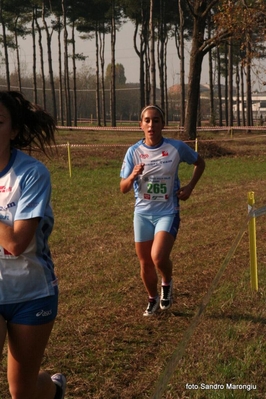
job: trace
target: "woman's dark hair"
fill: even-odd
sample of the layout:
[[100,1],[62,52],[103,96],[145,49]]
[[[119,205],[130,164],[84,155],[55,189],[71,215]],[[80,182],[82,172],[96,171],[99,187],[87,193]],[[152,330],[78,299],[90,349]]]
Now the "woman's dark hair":
[[55,142],[55,135],[56,127],[54,119],[43,109],[39,106],[30,102],[24,97],[22,93],[15,91],[0,91],[0,102],[6,107],[10,114],[12,126],[18,132],[15,138],[11,142],[12,147],[20,149],[27,148],[31,149],[35,146],[42,150],[45,153],[47,153],[45,146],[51,147]]

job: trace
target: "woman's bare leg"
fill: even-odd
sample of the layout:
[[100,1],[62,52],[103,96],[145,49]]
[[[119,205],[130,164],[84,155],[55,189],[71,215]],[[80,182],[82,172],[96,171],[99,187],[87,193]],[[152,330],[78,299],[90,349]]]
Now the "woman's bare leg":
[[170,259],[170,255],[175,241],[174,237],[169,233],[164,231],[159,231],[155,236],[152,247],[151,254],[152,261],[162,277],[163,283],[169,283],[172,278],[172,263]]
[[53,321],[46,324],[35,326],[22,325],[9,323],[8,326],[8,379],[10,392],[13,399],[54,399],[56,392],[56,387],[49,374],[40,370],[41,362],[54,323]]
[[145,242],[136,242],[135,245],[136,251],[140,264],[140,272],[142,280],[147,291],[150,297],[154,297],[158,294],[158,290],[157,286],[158,282],[157,272],[155,266],[151,257],[151,253],[153,241],[147,241]]
[[2,353],[6,337],[7,330],[6,321],[2,318],[4,317],[0,316],[0,355],[1,357]]

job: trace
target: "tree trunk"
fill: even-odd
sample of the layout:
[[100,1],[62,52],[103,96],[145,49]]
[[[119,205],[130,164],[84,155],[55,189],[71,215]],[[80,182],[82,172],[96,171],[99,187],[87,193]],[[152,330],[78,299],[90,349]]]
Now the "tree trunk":
[[246,71],[246,102],[247,110],[246,114],[247,126],[253,126],[252,102],[251,81],[251,47],[249,38],[249,34],[248,36],[246,46],[246,66],[247,64]]
[[239,107],[240,101],[240,84],[239,67],[239,63],[237,63],[236,68],[236,114],[237,126],[240,126],[240,105]]
[[225,70],[225,91],[224,95],[225,107],[225,123],[227,127],[229,125],[228,116],[228,47],[226,42],[225,44],[225,60],[224,58],[225,66],[224,64]]
[[164,70],[165,72],[164,64],[165,60],[164,56],[165,46],[165,36],[167,35],[166,31],[165,20],[164,13],[165,15],[165,8],[163,4],[162,0],[160,0],[160,16],[158,24],[158,29],[157,50],[158,66],[159,74],[160,96],[160,103],[161,107],[165,112],[165,79]]
[[167,50],[168,36],[164,44],[164,75],[165,77],[164,82],[165,100],[165,108],[164,106],[165,114],[165,124],[168,125],[168,119],[169,121],[168,112],[169,105],[168,102],[168,89],[167,72]]
[[218,45],[217,50],[217,77],[218,93],[219,111],[219,126],[222,126],[223,124],[223,118],[222,103],[222,99],[221,80],[221,64],[220,49]]
[[192,140],[196,138],[196,129],[197,123],[198,107],[200,92],[200,88],[201,70],[203,57],[201,53],[194,52],[191,56],[189,78],[188,85],[187,104],[187,108],[185,122],[185,131],[188,136]]
[[60,114],[61,126],[65,125],[64,124],[64,114],[63,95],[63,87],[62,68],[62,63],[61,40],[61,24],[60,15],[57,20],[58,28],[58,52],[59,78],[59,110]]
[[[209,79],[210,99],[210,124],[213,126],[215,126],[215,119],[214,100],[214,95],[213,76],[213,70],[212,55],[212,51],[210,50],[208,54],[209,62]],[[208,21],[208,37],[210,40],[211,35],[210,18]]]
[[[145,62],[146,42],[148,33],[147,30],[147,23],[144,10],[143,1],[140,1],[140,22],[136,17],[133,39],[134,50],[139,58],[139,74],[140,92],[139,90],[140,96],[140,108],[142,109],[145,105],[146,90],[145,79]],[[140,24],[139,43],[139,49],[137,43],[137,38],[139,27]]]
[[244,126],[246,125],[245,112],[245,101],[244,96],[245,98],[244,87],[244,68],[242,62],[241,65],[240,71],[241,87],[241,99],[242,117],[242,125]]
[[213,77],[213,72],[212,57],[212,53],[210,50],[209,55],[209,81],[210,99],[210,124],[213,126],[215,126],[215,118],[214,101],[214,96]]
[[200,127],[201,127],[201,98],[199,94],[198,103],[197,118],[197,126]]
[[156,76],[155,55],[155,40],[154,35],[153,14],[153,8],[154,0],[150,0],[150,19],[149,23],[150,43],[150,51],[149,55],[150,63],[151,86],[151,103],[154,104],[156,103]]
[[69,77],[68,56],[68,37],[66,11],[65,0],[62,0],[61,4],[62,8],[63,19],[64,31],[64,86],[66,106],[66,120],[67,126],[71,126],[71,115],[70,94],[70,84]]
[[37,85],[36,68],[36,49],[35,30],[35,5],[32,9],[32,21],[31,30],[33,45],[33,68],[32,66],[33,74],[33,101],[36,105],[38,101],[37,89]]
[[116,33],[115,12],[115,0],[112,0],[112,11],[111,32],[111,90],[110,97],[111,101],[110,102],[111,122],[111,126],[114,127],[116,126],[116,94],[115,90],[116,86],[115,65],[115,53]]
[[42,94],[43,104],[43,108],[46,109],[46,86],[44,68],[44,59],[42,43],[42,34],[40,26],[38,22],[37,14],[35,14],[35,22],[37,27],[38,33],[38,40],[40,55],[41,72],[42,88]]
[[180,41],[179,45],[180,49],[180,98],[180,126],[184,127],[185,119],[185,65],[184,44],[184,17],[181,2],[181,0],[178,0],[179,13],[180,37]]
[[105,62],[105,55],[104,57],[105,49],[105,40],[104,25],[103,27],[103,31],[102,36],[100,32],[99,33],[100,47],[100,51],[101,70],[101,79],[102,99],[102,108],[103,122],[103,126],[106,126],[106,115],[105,96],[105,81],[104,76],[105,70],[104,72]]
[[134,36],[134,47],[135,51],[139,58],[139,72],[140,92],[140,104],[141,110],[145,105],[145,75],[144,62],[145,46],[145,42],[143,36],[143,24],[140,36],[140,47],[138,51],[137,44],[137,40],[138,24],[135,25]]
[[190,65],[188,82],[187,105],[185,123],[184,129],[186,134],[190,139],[194,140],[197,135],[196,129],[197,125],[198,108],[200,92],[200,85],[202,65],[203,58],[204,54],[201,49],[204,40],[205,20],[206,17],[202,17],[203,9],[206,4],[207,3],[200,0],[195,1],[193,19],[193,29],[191,49],[190,60]]
[[228,105],[228,109],[229,125],[230,127],[233,126],[233,56],[232,41],[230,38],[229,43],[228,62],[228,77],[229,81],[228,90],[229,88],[228,95],[228,100],[229,98]]
[[197,134],[196,131],[198,111],[199,98],[200,94],[200,84],[203,55],[199,50],[197,45],[194,44],[191,52],[190,61],[190,68],[188,82],[187,105],[186,115],[185,122],[185,132],[187,136],[191,139],[195,139]]
[[98,30],[98,26],[96,26],[95,33],[95,40],[96,60],[96,113],[97,125],[99,126],[101,125],[100,110],[100,82],[99,63],[99,43],[98,38],[99,34]]
[[51,46],[51,42],[52,32],[50,35],[49,30],[45,17],[45,6],[43,1],[42,6],[42,18],[46,33],[47,43],[48,66],[49,72],[50,85],[51,89],[52,98],[53,116],[57,124],[57,111],[56,100],[55,89],[53,73],[52,54]]
[[73,116],[73,120],[74,126],[77,126],[77,88],[76,69],[76,59],[75,40],[75,24],[73,20],[72,25],[72,54],[73,74]]
[[18,85],[19,90],[21,93],[22,89],[21,74],[20,62],[19,49],[18,41],[17,28],[17,23],[18,17],[16,18],[15,27],[15,41],[16,49],[17,67]]
[[150,66],[149,49],[149,45],[146,41],[145,52],[145,105],[150,104],[151,100],[151,83]]
[[3,16],[3,0],[1,0],[0,5],[0,21],[2,25],[3,41],[4,52],[5,58],[6,76],[7,90],[10,90],[10,78],[9,63],[8,46],[7,42],[6,29],[5,22]]

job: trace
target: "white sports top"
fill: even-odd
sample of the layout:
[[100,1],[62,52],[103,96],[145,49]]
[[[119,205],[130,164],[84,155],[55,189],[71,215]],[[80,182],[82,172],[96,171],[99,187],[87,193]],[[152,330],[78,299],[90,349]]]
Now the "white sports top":
[[40,221],[36,233],[27,249],[19,256],[13,256],[0,245],[0,304],[17,303],[55,294],[55,288],[57,281],[54,272],[54,268],[48,244],[48,237],[50,236],[54,222],[52,210],[50,204],[51,186],[49,173],[46,167],[40,162],[19,150],[13,149],[11,157],[9,162],[5,169],[0,173],[0,221],[12,226],[15,220],[22,220],[39,217]]
[[135,212],[153,215],[164,215],[177,213],[179,209],[179,202],[176,193],[180,186],[180,182],[178,176],[178,168],[181,161],[190,164],[197,162],[198,154],[185,143],[179,140],[163,138],[162,142],[157,147],[149,147],[141,140],[127,150],[123,163],[120,175],[121,178],[126,178],[132,173],[134,166],[141,163],[145,164],[143,173],[135,180],[133,185],[135,197]]

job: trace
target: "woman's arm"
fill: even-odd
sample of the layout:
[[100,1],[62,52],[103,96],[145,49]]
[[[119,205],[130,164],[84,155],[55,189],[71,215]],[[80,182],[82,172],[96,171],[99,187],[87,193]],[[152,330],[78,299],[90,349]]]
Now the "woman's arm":
[[205,162],[201,156],[199,154],[197,160],[194,164],[194,168],[193,173],[191,180],[188,185],[191,186],[192,191],[201,177],[204,171],[205,167]]
[[18,256],[22,254],[26,249],[30,243],[36,231],[40,219],[36,217],[31,219],[23,220],[19,220],[15,221],[13,227],[0,222],[0,245],[6,250],[14,256]]
[[126,178],[122,178],[120,182],[120,189],[122,193],[126,193],[130,191],[132,189],[134,182],[138,175],[141,175],[144,169],[145,164],[142,163],[142,164],[135,165],[131,174]]
[[205,162],[202,157],[199,154],[197,160],[194,164],[194,168],[191,180],[190,181],[186,186],[182,187],[177,191],[177,195],[180,200],[187,200],[190,196],[197,183],[201,177],[204,171],[205,167]]

